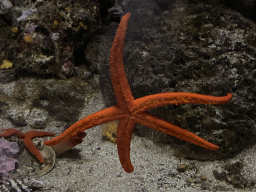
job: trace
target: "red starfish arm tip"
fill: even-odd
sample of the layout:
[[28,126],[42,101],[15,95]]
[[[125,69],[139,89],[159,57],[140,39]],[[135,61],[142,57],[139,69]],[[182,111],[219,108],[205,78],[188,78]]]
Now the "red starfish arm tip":
[[151,95],[136,99],[134,102],[134,108],[131,110],[136,113],[137,113],[149,110],[155,108],[164,106],[169,105],[177,105],[190,103],[191,104],[209,104],[218,105],[223,104],[229,102],[232,98],[233,97],[231,93],[229,93],[225,96],[218,97],[214,96],[198,94],[196,93],[176,92],[173,92],[169,93],[162,93]]
[[205,148],[211,150],[215,151],[215,150],[219,149],[219,146],[213,144],[207,141],[188,131],[176,125],[163,120],[156,117],[157,116],[152,115],[147,112],[142,112],[144,113],[139,113],[135,118],[137,122],[138,123],[151,128],[157,131],[159,131],[175,137],[180,139],[194,144]]
[[23,141],[25,146],[31,154],[32,154],[37,158],[40,163],[43,163],[44,161],[44,159],[42,155],[38,149],[37,149],[33,143],[32,139],[36,137],[54,136],[55,136],[55,134],[50,132],[34,131],[30,131],[26,133],[25,134],[25,138],[24,136]]
[[25,146],[31,154],[35,156],[41,164],[42,163],[44,162],[44,159],[42,155],[39,151],[35,146],[30,138],[26,138],[26,136],[23,140]]
[[51,146],[55,152],[57,156],[58,155],[59,155],[71,149],[77,145],[81,143],[86,135],[86,133],[85,132],[81,132],[79,133],[73,137],[68,140],[58,144]]
[[25,136],[25,134],[18,130],[13,128],[8,128],[10,129],[2,129],[1,131],[5,133],[0,133],[0,137],[5,137],[16,136],[21,139],[23,139]]

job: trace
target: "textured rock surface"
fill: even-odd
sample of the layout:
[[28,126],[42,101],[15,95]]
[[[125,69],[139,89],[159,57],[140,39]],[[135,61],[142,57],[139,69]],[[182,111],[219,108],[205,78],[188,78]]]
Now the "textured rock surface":
[[[215,144],[219,145],[220,149],[215,152],[210,151],[191,144],[138,125],[136,131],[138,135],[145,136],[159,142],[170,143],[176,151],[176,155],[201,159],[210,159],[223,158],[246,147],[247,142],[252,142],[252,136],[255,131],[255,111],[254,107],[255,103],[255,45],[255,24],[241,16],[241,14],[223,7],[203,4],[185,4],[178,1],[172,5],[172,9],[161,12],[157,4],[151,1],[147,3],[143,1],[132,1],[124,8],[124,12],[132,12],[125,41],[124,56],[124,64],[130,85],[135,98],[162,92],[190,92],[218,96],[223,96],[230,92],[234,96],[230,103],[218,106],[206,105],[190,105],[170,106],[157,109],[151,112]],[[102,51],[106,57],[102,58],[101,67],[101,84],[105,100],[108,106],[116,104],[115,98],[112,90],[108,65],[108,56],[117,25],[109,29],[109,35],[104,38],[108,45]]]
[[[82,45],[89,39],[89,36],[97,30],[99,26],[99,3],[96,1],[73,1],[68,5],[63,1],[59,3],[57,7],[56,2],[37,1],[25,1],[20,7],[16,6],[14,10],[10,11],[8,16],[12,18],[12,23],[8,26],[9,23],[2,17],[0,17],[0,50],[2,53],[0,56],[0,62],[2,65],[2,59],[7,59],[14,63],[12,70],[12,73],[0,73],[0,81],[11,81],[13,74],[17,76],[35,76],[42,75],[42,77],[57,76],[63,79],[76,74],[76,66],[82,65],[84,57],[79,53],[79,49],[83,49]],[[0,0],[0,14],[1,16],[1,0]],[[76,60],[74,60],[74,55],[76,55]],[[15,32],[12,30],[16,28]],[[3,2],[8,2],[7,0]],[[22,3],[23,1],[18,1]]]

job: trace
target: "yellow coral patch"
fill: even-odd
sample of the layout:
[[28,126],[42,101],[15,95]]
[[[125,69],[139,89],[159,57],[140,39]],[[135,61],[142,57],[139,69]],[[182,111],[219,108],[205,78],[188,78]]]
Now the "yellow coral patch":
[[59,23],[56,19],[54,22],[54,26],[57,26]]
[[105,124],[103,128],[102,129],[103,138],[104,138],[114,143],[116,143],[116,137],[117,133],[118,121],[115,121]]
[[12,28],[12,32],[15,33],[19,32],[18,31],[18,29],[19,28],[16,27]]
[[26,43],[33,43],[33,38],[30,36],[24,36],[23,39]]
[[4,60],[2,65],[0,67],[2,69],[7,69],[12,68],[13,64],[9,61],[8,60]]

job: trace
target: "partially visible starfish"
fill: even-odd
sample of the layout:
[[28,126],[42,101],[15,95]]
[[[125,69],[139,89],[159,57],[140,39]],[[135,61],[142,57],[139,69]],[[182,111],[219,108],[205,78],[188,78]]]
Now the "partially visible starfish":
[[6,137],[15,136],[23,140],[25,146],[30,152],[31,153],[37,158],[40,163],[43,163],[44,161],[44,159],[40,152],[37,149],[33,143],[32,139],[36,137],[54,136],[55,136],[55,134],[50,132],[34,131],[30,131],[25,133],[25,134],[20,131],[13,128],[8,128],[10,129],[2,129],[1,131],[5,133],[0,133],[0,137]]
[[119,120],[119,125],[117,131],[117,143],[118,153],[121,164],[125,171],[129,173],[134,170],[130,160],[130,147],[131,137],[136,123],[137,124],[141,124],[153,129],[192,143],[210,150],[217,150],[219,147],[206,141],[190,132],[157,117],[147,112],[148,110],[159,107],[169,105],[177,105],[190,103],[197,104],[215,104],[215,105],[227,103],[232,99],[232,94],[230,93],[223,97],[219,97],[204,95],[193,93],[178,92],[162,93],[147,96],[134,100],[124,69],[123,58],[123,53],[124,39],[130,15],[129,12],[122,17],[111,49],[110,62],[110,68],[112,84],[117,101],[117,105],[113,106],[90,115],[75,123],[60,135],[50,140],[43,142],[47,145],[55,145],[63,142],[75,136],[79,133],[92,127],[112,121]]
[[[8,128],[10,129],[2,129],[1,131],[5,133],[0,133],[0,137],[5,137],[15,136],[23,140],[24,143],[26,148],[37,158],[40,163],[44,163],[44,159],[40,152],[35,146],[33,143],[32,139],[36,137],[55,136],[55,134],[50,132],[35,131],[31,131],[24,133],[18,130],[13,128]],[[78,134],[64,142],[51,146],[57,155],[61,154],[66,151],[81,143],[86,135],[86,133],[84,132],[79,132]]]

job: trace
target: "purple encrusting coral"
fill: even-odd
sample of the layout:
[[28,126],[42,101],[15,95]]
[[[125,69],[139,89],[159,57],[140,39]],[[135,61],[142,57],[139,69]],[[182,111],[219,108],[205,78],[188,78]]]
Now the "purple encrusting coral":
[[9,176],[8,172],[15,169],[15,163],[18,162],[17,160],[13,158],[15,154],[19,152],[18,144],[14,142],[10,142],[4,139],[5,138],[0,138],[0,182],[5,182],[5,181],[8,177]]

